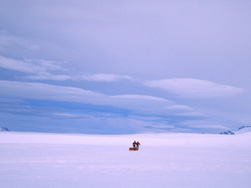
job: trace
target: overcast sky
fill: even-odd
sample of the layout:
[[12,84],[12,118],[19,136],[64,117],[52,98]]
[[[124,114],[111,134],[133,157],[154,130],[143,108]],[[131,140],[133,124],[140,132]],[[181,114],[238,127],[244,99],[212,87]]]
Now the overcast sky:
[[154,132],[195,132],[218,133],[226,129],[234,130],[243,125],[251,125],[251,119],[251,1],[247,0],[237,1],[232,0],[218,1],[180,1],[164,0],[144,1],[90,0],[68,1],[0,0],[1,4],[0,9],[0,126],[15,131],[30,131],[111,134],[120,134]]

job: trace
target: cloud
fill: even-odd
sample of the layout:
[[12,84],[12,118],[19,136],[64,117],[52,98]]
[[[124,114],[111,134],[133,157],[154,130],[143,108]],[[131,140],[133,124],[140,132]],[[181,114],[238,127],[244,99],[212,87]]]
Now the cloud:
[[55,80],[59,81],[72,80],[76,81],[77,80],[81,81],[81,80],[93,82],[117,82],[123,80],[133,81],[134,80],[132,77],[123,75],[107,74],[87,74],[83,75],[59,74],[54,74],[47,72],[42,72],[35,75],[26,76],[26,78],[34,80]]
[[175,79],[170,79],[154,80],[146,81],[145,80],[144,85],[149,87],[162,89],[172,93],[176,94],[180,97],[187,98],[213,98],[220,97],[233,96],[237,94],[241,93],[244,91],[242,88],[232,87],[234,86],[223,85],[209,81],[189,78],[177,78]]
[[188,126],[191,128],[206,129],[213,129],[226,130],[229,128],[227,127],[222,125],[218,125],[212,124],[214,125],[192,125]]
[[32,66],[36,66],[45,71],[68,71],[67,69],[63,68],[62,68],[61,64],[63,63],[59,62],[50,60],[38,59],[25,59],[24,61],[29,64],[34,65]]
[[131,106],[138,105],[142,105],[146,106],[152,103],[159,104],[163,106],[171,103],[172,102],[165,99],[152,96],[142,95],[119,95],[113,96],[105,95],[100,93],[73,87],[59,86],[49,84],[29,82],[4,81],[3,81],[3,79],[0,83],[1,91],[0,89],[0,94],[4,96],[31,99],[35,99],[50,100],[61,101],[78,102],[90,104],[103,105],[114,105],[126,107],[130,108]]
[[10,58],[5,57],[0,55],[0,68],[3,68],[11,70],[16,71],[22,72],[30,74],[36,74],[40,75],[44,74],[48,74],[48,71],[66,71],[66,69],[64,69],[61,67],[59,62],[52,61],[40,59],[32,59],[18,60]]
[[18,37],[9,35],[7,31],[1,30],[0,31],[0,49],[3,46],[5,46],[13,44],[18,44],[26,42],[22,39]]
[[115,96],[111,96],[114,98],[118,99],[133,100],[147,100],[167,102],[169,103],[170,102],[171,104],[171,101],[158,97],[143,95],[117,95]]
[[0,50],[5,48],[9,46],[20,47],[20,48],[24,48],[28,50],[35,51],[40,49],[40,47],[36,44],[32,43],[32,44],[26,40],[22,38],[15,36],[14,36],[10,34],[5,30],[0,30]]
[[[100,93],[73,87],[59,86],[49,84],[25,82],[5,81],[1,80],[0,83],[0,95],[9,97],[25,99],[44,100],[83,103],[81,104],[101,105],[112,106],[118,108],[131,110],[131,115],[141,116],[145,116],[160,117],[165,118],[176,115],[182,116],[180,112],[188,112],[192,113],[191,108],[175,104],[173,101],[167,100],[163,98],[153,96],[143,95],[107,95]],[[175,107],[176,109],[175,111],[169,110]],[[170,109],[167,107],[170,106]]]
[[83,118],[83,115],[81,114],[65,113],[54,113],[53,116],[67,118],[77,118],[75,117],[79,118],[79,117]]
[[174,105],[175,104],[173,101],[167,100],[163,98],[153,96],[143,95],[114,95],[116,96],[111,96],[113,103],[120,107],[124,108],[128,108],[132,109],[133,113],[137,115],[141,115],[146,116],[144,115],[158,116],[166,116],[169,114],[168,110],[165,109],[166,106]]
[[78,79],[90,81],[103,82],[113,82],[117,81],[125,79],[123,80],[127,80],[132,81],[134,80],[132,77],[124,75],[107,74],[86,74],[78,77],[80,78]]
[[0,67],[3,68],[12,70],[17,71],[28,73],[34,73],[40,70],[42,70],[36,66],[35,66],[31,64],[20,60],[16,60],[9,58],[3,57],[5,56],[0,56]]
[[193,110],[191,107],[183,105],[174,105],[166,107],[166,109],[173,110],[186,110],[190,111]]
[[14,101],[16,99],[21,100],[21,102],[12,105],[3,103],[1,111],[10,114],[38,117],[45,116],[51,119],[60,121],[66,119],[71,119],[74,123],[81,120],[82,124],[90,124],[85,126],[92,129],[94,124],[104,131],[109,132],[109,130],[105,130],[105,126],[111,127],[110,123],[118,129],[115,122],[121,121],[119,126],[124,129],[129,126],[137,132],[136,130],[143,132],[149,132],[178,131],[177,128],[188,127],[183,125],[183,123],[189,120],[195,121],[205,119],[204,115],[195,111],[188,106],[177,104],[173,101],[158,97],[147,95],[137,95],[133,94],[121,95],[108,95],[79,88],[53,85],[49,84],[28,82],[6,81],[0,80],[0,96],[4,96],[4,101],[9,98]]
[[26,76],[25,78],[27,78],[33,80],[53,80],[60,81],[71,80],[72,78],[73,77],[69,75],[59,74],[52,74],[48,72],[42,72],[44,73],[39,73],[35,75]]
[[[28,74],[28,75],[24,77],[29,79],[36,80],[55,80],[59,81],[72,80],[81,80],[97,82],[116,82],[122,80],[134,81],[135,79],[133,77],[125,75],[107,74],[82,74],[82,75],[78,73],[73,75],[69,73],[70,71],[62,67],[62,63],[54,61],[41,59],[30,59],[18,60],[10,58],[5,57],[0,55],[0,68],[3,68],[15,71],[23,72]],[[57,73],[59,72],[67,72],[68,74]]]
[[102,100],[105,96],[99,93],[94,92],[87,90],[71,87],[57,86],[48,84],[40,83],[23,82],[5,81],[0,81],[0,85],[1,89],[0,94],[6,96],[21,98],[32,99],[52,100],[61,101],[80,102],[93,103],[97,103],[102,102]]

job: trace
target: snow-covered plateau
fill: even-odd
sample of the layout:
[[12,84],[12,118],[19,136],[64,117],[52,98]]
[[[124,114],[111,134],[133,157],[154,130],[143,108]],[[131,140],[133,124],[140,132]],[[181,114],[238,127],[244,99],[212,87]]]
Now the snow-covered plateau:
[[[190,134],[177,133],[163,134],[116,135],[79,135],[57,134],[28,133],[6,132],[0,132],[0,187],[3,188],[57,188],[66,188],[70,187],[77,188],[108,188],[112,187],[119,188],[161,188],[165,187],[172,188],[251,188],[251,133],[246,133],[234,135]],[[139,151],[128,151],[134,140],[140,141],[141,146]]]

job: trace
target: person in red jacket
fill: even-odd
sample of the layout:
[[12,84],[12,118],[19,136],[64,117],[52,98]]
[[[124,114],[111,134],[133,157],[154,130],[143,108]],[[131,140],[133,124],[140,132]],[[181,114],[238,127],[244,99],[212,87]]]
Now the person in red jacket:
[[133,143],[133,147],[134,149],[137,144],[137,142],[135,140]]
[[139,148],[140,142],[138,140],[136,144],[137,148]]

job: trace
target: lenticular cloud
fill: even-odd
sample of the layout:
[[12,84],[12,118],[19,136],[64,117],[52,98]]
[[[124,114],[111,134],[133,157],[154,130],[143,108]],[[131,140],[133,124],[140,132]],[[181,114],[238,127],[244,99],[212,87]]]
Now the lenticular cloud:
[[201,80],[188,78],[181,78],[177,79],[167,79],[157,80],[147,81],[143,84],[149,87],[158,88],[166,90],[172,93],[174,93],[181,97],[188,98],[209,98],[222,97],[231,96],[235,95],[244,91],[242,88],[232,87],[234,86],[223,85],[209,81],[205,80]]

